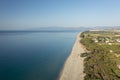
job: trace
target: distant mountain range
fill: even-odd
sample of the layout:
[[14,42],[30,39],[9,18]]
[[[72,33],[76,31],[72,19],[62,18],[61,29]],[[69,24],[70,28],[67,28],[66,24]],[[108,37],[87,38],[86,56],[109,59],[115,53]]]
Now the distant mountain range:
[[76,31],[80,32],[81,31],[85,31],[90,29],[92,28],[84,27],[41,27],[39,28],[32,28],[28,29],[14,30],[0,30],[0,32],[24,32],[22,31],[27,32],[32,32],[30,31],[35,32],[40,32],[38,31],[43,32],[50,31],[51,32],[58,31],[62,32],[60,31]]
[[32,32],[30,31],[35,32],[41,32],[50,31],[52,32],[57,31],[61,31],[59,32],[64,31],[77,31],[77,32],[91,30],[112,30],[117,29],[118,30],[119,29],[120,31],[120,26],[98,26],[94,27],[46,27],[32,28],[27,29],[15,30],[0,30],[0,32]]
[[90,29],[92,30],[120,30],[120,26],[97,26],[92,28]]

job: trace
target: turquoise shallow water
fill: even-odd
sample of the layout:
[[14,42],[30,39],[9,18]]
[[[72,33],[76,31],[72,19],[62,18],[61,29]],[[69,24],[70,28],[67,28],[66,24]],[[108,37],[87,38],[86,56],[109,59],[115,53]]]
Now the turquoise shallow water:
[[62,67],[64,63],[64,62],[70,53],[72,47],[74,43],[76,35],[79,32],[39,32],[35,33],[31,32],[27,33],[17,33],[13,32],[15,33],[0,33],[0,80],[56,80]]

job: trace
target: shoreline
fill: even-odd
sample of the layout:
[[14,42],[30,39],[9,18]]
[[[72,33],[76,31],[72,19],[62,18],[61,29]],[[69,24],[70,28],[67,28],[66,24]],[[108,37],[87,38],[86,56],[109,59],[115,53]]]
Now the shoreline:
[[73,46],[70,54],[66,60],[62,69],[59,76],[58,80],[84,80],[84,78],[85,74],[83,73],[84,69],[84,61],[83,63],[84,59],[84,58],[79,56],[81,55],[81,53],[85,52],[85,49],[84,49],[82,44],[80,42],[80,38],[81,40],[80,35],[82,33],[78,33],[76,37],[76,40]]

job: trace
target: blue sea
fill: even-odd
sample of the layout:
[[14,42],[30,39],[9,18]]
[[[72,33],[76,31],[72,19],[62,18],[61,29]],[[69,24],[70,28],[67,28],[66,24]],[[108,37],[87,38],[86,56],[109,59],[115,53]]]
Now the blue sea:
[[60,72],[66,59],[69,55],[75,41],[76,36],[78,32],[7,32],[3,33],[0,33],[0,80],[55,80],[57,79]]

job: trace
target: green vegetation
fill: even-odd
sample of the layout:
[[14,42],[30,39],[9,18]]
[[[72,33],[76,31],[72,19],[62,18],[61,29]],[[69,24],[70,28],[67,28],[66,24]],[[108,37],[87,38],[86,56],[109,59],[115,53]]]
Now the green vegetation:
[[[85,57],[84,64],[85,68],[84,69],[85,74],[86,72],[85,80],[120,80],[120,70],[117,65],[120,65],[120,57],[115,55],[115,54],[119,54],[120,52],[120,45],[116,44],[112,45],[108,45],[108,44],[102,42],[103,43],[102,45],[100,44],[101,42],[100,42],[96,43],[93,39],[98,38],[96,37],[101,36],[103,37],[101,34],[105,34],[108,35],[105,38],[105,35],[104,36],[105,39],[109,35],[109,37],[113,36],[112,34],[114,33],[110,32],[104,32],[106,31],[102,32],[103,31],[99,32],[96,31],[94,32],[87,31],[88,32],[83,32],[81,35],[82,38],[80,42],[86,47],[86,50],[90,51],[82,54],[80,55],[83,57]],[[117,35],[119,34],[117,33],[116,33]],[[115,43],[114,41],[113,43]]]
[[110,50],[115,53],[118,54],[120,54],[120,45],[111,45],[103,44],[105,45],[101,45],[104,49],[109,50]]

